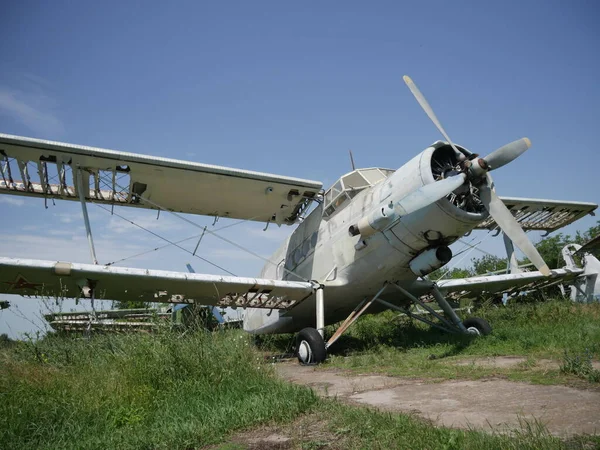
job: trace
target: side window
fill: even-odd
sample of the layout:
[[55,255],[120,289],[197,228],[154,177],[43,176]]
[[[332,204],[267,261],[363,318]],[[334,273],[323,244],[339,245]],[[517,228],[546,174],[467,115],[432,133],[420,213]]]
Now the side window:
[[293,266],[292,255],[289,255],[289,257],[286,261],[285,259],[285,267],[287,270],[291,270]]
[[310,239],[308,239],[303,243],[302,250],[303,257],[305,257],[309,254],[311,246],[310,245]]
[[316,247],[318,240],[318,232],[315,231],[312,235],[311,238],[311,245],[314,249]]
[[294,251],[293,258],[295,265],[299,264],[302,258],[301,247],[299,247]]

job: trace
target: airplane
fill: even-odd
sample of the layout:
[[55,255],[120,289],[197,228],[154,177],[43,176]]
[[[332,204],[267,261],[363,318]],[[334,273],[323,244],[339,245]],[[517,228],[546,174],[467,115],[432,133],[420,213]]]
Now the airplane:
[[[596,210],[597,205],[592,203],[498,197],[490,172],[509,164],[532,146],[528,138],[516,140],[483,157],[451,141],[422,92],[407,75],[404,82],[445,139],[433,143],[397,170],[378,168],[356,169],[344,175],[324,192],[320,182],[197,163],[16,136],[0,134],[0,193],[80,202],[93,264],[0,257],[0,293],[70,298],[107,299],[129,301],[185,303],[246,308],[243,329],[253,334],[296,333],[296,354],[301,364],[317,364],[326,360],[329,347],[363,314],[392,309],[449,332],[483,335],[491,332],[491,326],[481,318],[460,319],[450,300],[482,294],[502,296],[559,284],[570,285],[573,301],[594,301],[600,293],[600,262],[592,254],[574,246],[564,250],[566,267],[550,270],[524,232],[528,230],[555,231]],[[165,211],[243,250],[250,251],[189,219],[182,213],[242,219],[297,227],[266,262],[258,278],[140,269],[98,264],[87,209],[87,202]],[[511,271],[505,274],[431,282],[426,276],[450,262],[453,255],[449,246],[477,228],[503,232]],[[522,273],[515,261],[515,244],[538,270]],[[324,327],[344,320],[327,342]],[[414,304],[429,314],[419,315],[409,308]],[[435,300],[442,312],[429,306]]]

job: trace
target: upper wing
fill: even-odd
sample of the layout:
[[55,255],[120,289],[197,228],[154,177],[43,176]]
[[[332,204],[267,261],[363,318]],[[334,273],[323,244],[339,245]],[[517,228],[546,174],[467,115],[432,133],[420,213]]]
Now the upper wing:
[[509,274],[486,276],[480,276],[467,278],[442,280],[437,282],[438,287],[443,294],[451,294],[450,297],[455,299],[462,298],[472,298],[484,293],[496,296],[500,296],[505,293],[511,295],[520,292],[543,288],[558,284],[571,282],[584,273],[584,269],[554,269],[549,277],[544,276],[541,272],[537,271],[514,274]]
[[[85,197],[90,201],[155,209],[159,206],[177,212],[263,221],[275,220],[278,224],[295,222],[299,215],[322,188],[322,183],[313,181],[177,160],[15,136],[0,133],[0,193],[17,194],[47,198],[78,200],[78,187],[76,171],[81,169]],[[151,202],[145,203],[144,198]]]
[[49,261],[0,257],[0,293],[61,298],[88,298],[116,300],[173,303],[196,303],[208,305],[278,309],[290,308],[311,295],[314,290],[311,283],[189,273]]
[[[586,202],[576,202],[521,198],[505,197],[500,197],[508,209],[512,212],[516,219],[524,230],[537,230],[546,231],[549,233],[565,226],[594,211],[598,205]],[[491,216],[475,227],[478,229],[485,229],[492,230],[498,227],[496,223]]]

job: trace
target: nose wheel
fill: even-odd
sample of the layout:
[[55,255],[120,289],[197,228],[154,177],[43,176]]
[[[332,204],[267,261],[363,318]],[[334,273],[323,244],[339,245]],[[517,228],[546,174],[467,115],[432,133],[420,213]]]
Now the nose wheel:
[[298,359],[301,364],[308,365],[318,364],[326,360],[327,354],[325,343],[319,332],[313,328],[305,328],[299,332],[296,338],[296,352]]

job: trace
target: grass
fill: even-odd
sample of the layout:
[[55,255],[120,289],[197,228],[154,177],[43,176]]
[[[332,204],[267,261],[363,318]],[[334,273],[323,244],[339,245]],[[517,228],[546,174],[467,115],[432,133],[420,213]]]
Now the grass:
[[192,448],[222,441],[231,430],[253,426],[268,421],[289,421],[308,409],[318,401],[310,390],[282,382],[273,377],[269,365],[262,363],[244,333],[228,331],[220,334],[200,332],[181,337],[172,333],[153,335],[116,335],[94,336],[91,340],[50,337],[37,342],[24,343],[0,353],[0,449],[16,448]]
[[[487,319],[494,328],[492,335],[481,337],[451,335],[422,326],[391,313],[367,317],[349,332],[338,348],[332,348],[331,365],[359,370],[369,370],[407,376],[451,379],[456,378],[477,378],[495,375],[501,375],[513,380],[521,380],[539,383],[568,383],[573,381],[573,372],[561,371],[557,364],[548,367],[547,360],[562,361],[566,352],[589,355],[590,359],[600,357],[600,304],[576,305],[566,301],[558,300],[544,303],[515,305],[497,308],[490,307],[478,310],[473,314]],[[525,356],[526,362],[510,368],[484,367],[478,364],[456,365],[457,360],[473,359],[496,356]],[[591,382],[593,377],[580,377]]]
[[592,362],[592,354],[587,350],[582,354],[572,354],[566,351],[560,368],[561,372],[573,374],[581,378],[586,379],[592,383],[596,383],[600,382],[600,371],[594,368]]
[[[493,432],[488,433],[472,430],[451,429],[434,426],[426,421],[410,415],[378,411],[370,408],[349,406],[336,400],[320,400],[310,411],[290,423],[264,426],[256,430],[248,430],[236,434],[217,448],[224,450],[255,448],[334,449],[385,449],[392,448],[415,449],[508,449],[579,449],[598,448],[600,441],[597,437],[583,436],[564,441],[548,434],[543,425],[536,421],[529,422],[522,420],[519,428],[502,434]],[[273,437],[284,438],[284,442],[279,441],[279,446],[273,444]]]
[[[577,304],[564,300],[556,300],[542,303],[512,304],[506,307],[485,307],[474,311],[471,315],[485,318],[493,327],[492,335],[477,337],[446,333],[426,326],[391,311],[380,314],[361,317],[331,348],[328,361],[323,367],[334,367],[363,372],[373,372],[430,379],[479,378],[493,376],[502,376],[512,380],[548,384],[567,384],[582,381],[596,384],[596,372],[577,370],[561,370],[560,365],[565,366],[565,355],[587,355],[590,360],[600,358],[600,304]],[[463,363],[467,361],[496,356],[517,356],[526,358],[524,362],[510,367],[502,368]],[[264,347],[270,351],[287,351],[292,340],[290,336],[268,338]],[[329,327],[327,334],[331,335],[336,327]]]
[[[276,429],[292,437],[295,448],[419,448],[442,449],[465,448],[600,448],[599,438],[580,438],[567,442],[551,436],[537,423],[525,423],[510,435],[490,434],[472,430],[455,430],[438,427],[410,415],[380,412],[367,408],[349,406],[334,400],[319,399],[311,390],[279,381],[274,375],[273,367],[251,343],[251,338],[236,329],[213,333],[196,332],[183,335],[167,331],[152,335],[96,335],[89,339],[50,336],[37,341],[22,342],[0,350],[0,449],[20,448],[160,448],[187,449],[222,443],[225,448],[245,448],[254,444],[238,445],[235,436],[253,430]],[[399,323],[395,315],[387,314],[362,318],[342,341],[325,367],[342,367],[423,377],[443,378],[480,376],[485,369],[447,364],[456,358],[505,354],[525,354],[531,357],[521,369],[526,373],[539,357],[564,358],[563,371],[556,369],[556,380],[591,376],[587,362],[598,355],[600,306],[554,302],[543,305],[531,305],[479,311],[496,327],[493,335],[480,339],[445,335],[406,323]],[[288,340],[281,338],[267,342],[273,348],[285,352]]]
[[454,449],[551,449],[564,448],[564,443],[556,438],[549,436],[539,424],[523,424],[523,429],[515,430],[514,436],[494,434],[488,434],[472,430],[454,430],[432,426],[421,420],[405,414],[385,413],[366,408],[353,408],[332,401],[323,403],[320,407],[320,413],[329,420],[328,427],[340,440],[347,436],[342,448],[363,448]]

